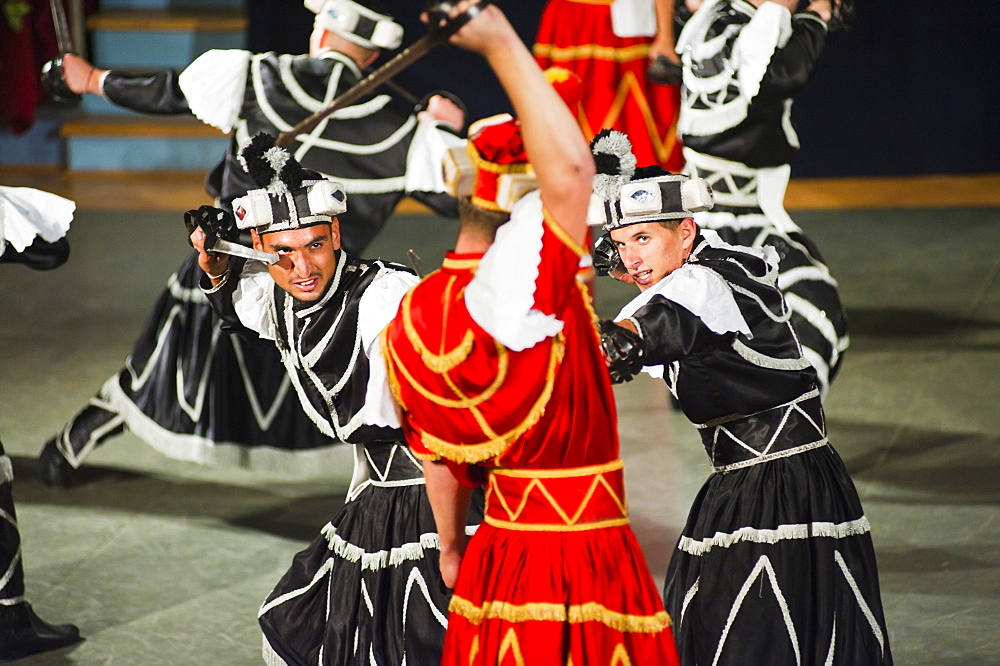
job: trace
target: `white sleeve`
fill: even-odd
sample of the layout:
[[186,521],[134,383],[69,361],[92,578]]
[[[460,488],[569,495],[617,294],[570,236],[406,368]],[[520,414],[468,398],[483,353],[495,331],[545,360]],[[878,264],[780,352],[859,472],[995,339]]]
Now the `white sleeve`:
[[228,50],[212,49],[203,54],[182,71],[178,79],[180,87],[193,114],[204,123],[218,128],[227,133],[231,131],[238,120],[243,102],[251,53],[243,50]]
[[32,243],[37,236],[48,242],[54,242],[66,235],[72,220],[76,206],[75,202],[47,192],[27,187],[12,187],[0,186],[0,254],[7,243],[14,247],[15,251],[21,252]]
[[406,292],[418,283],[418,277],[409,273],[383,268],[380,273],[366,289],[359,302],[358,324],[363,348],[369,359],[369,377],[363,414],[364,423],[371,425],[396,428],[400,427],[394,400],[390,392],[384,358],[379,341],[379,334],[396,315],[401,301]]
[[474,277],[466,288],[465,297],[466,306],[472,319],[499,342],[513,351],[520,351],[531,347],[544,339],[558,334],[563,329],[563,321],[534,309],[536,284],[539,274],[544,231],[542,202],[538,190],[523,196],[513,207],[510,221],[498,228],[495,240],[481,261]]
[[744,97],[750,102],[759,92],[761,83],[775,51],[786,45],[792,33],[791,20],[791,12],[785,7],[773,2],[765,2],[756,11],[751,19],[741,31],[734,44],[733,55],[737,62],[737,82]]
[[446,191],[442,166],[444,155],[448,149],[463,146],[464,140],[448,131],[440,128],[439,123],[432,121],[419,121],[408,151],[404,187],[404,192],[434,192],[441,193]]
[[273,316],[274,283],[264,262],[247,260],[232,298],[236,312],[242,324],[255,332],[264,339],[275,341],[276,331]]

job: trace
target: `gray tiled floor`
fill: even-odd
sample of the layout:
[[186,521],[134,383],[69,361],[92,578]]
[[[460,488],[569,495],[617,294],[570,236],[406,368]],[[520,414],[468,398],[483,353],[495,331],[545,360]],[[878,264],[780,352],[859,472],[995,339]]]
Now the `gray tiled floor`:
[[[126,434],[90,456],[80,485],[64,493],[44,488],[32,478],[32,463],[40,445],[119,367],[162,285],[187,251],[178,215],[83,213],[73,225],[71,262],[57,271],[40,274],[15,266],[0,266],[0,434],[15,463],[15,487],[30,597],[47,620],[77,622],[88,639],[77,647],[23,661],[27,664],[240,664],[259,662],[255,610],[292,556],[342,504],[349,469],[336,478],[302,478],[205,467],[168,460]],[[831,437],[853,473],[872,523],[893,650],[899,664],[1000,664],[1000,331],[1000,230],[995,209],[970,210],[800,213],[795,216],[824,251],[841,284],[852,324],[852,347],[827,404]],[[708,472],[693,430],[668,410],[664,386],[641,378],[617,391],[633,522],[654,574],[660,579],[691,499]],[[399,259],[410,246],[418,251],[426,268],[436,266],[453,231],[452,223],[413,217],[396,218],[369,253]],[[607,316],[632,294],[627,287],[602,283],[599,308]]]

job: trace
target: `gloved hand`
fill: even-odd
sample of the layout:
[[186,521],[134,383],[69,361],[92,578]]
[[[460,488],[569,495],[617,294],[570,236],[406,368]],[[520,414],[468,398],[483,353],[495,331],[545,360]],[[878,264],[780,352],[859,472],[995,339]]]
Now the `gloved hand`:
[[599,320],[598,326],[603,354],[613,383],[617,384],[629,381],[640,372],[644,364],[643,342],[641,337],[635,333],[609,320]]

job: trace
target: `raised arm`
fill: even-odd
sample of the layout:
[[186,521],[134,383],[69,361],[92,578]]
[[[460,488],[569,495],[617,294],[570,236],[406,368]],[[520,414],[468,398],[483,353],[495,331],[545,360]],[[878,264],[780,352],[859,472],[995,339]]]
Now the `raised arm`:
[[[594,172],[593,157],[573,115],[547,80],[530,53],[499,8],[491,4],[450,39],[453,44],[483,55],[497,76],[512,104],[520,123],[524,144],[537,178],[543,203],[561,227],[581,245],[586,237],[586,215]],[[457,8],[463,10],[476,3],[463,1]]]

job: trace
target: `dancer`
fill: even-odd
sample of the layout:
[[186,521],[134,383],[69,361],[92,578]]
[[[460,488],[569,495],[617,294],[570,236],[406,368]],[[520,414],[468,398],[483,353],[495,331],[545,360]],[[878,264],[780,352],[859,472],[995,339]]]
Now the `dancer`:
[[657,166],[637,169],[624,134],[601,133],[594,145],[599,174],[594,181],[593,223],[603,224],[618,249],[626,273],[621,277],[642,292],[611,321],[601,322],[602,340],[614,380],[623,382],[641,370],[664,379],[686,417],[697,425],[714,471],[697,496],[669,566],[664,594],[683,664],[892,664],[881,601],[870,525],[844,464],[828,440],[814,367],[803,353],[790,320],[790,310],[776,286],[778,265],[775,249],[726,245],[712,230],[700,230],[691,216],[711,205],[711,190],[703,180],[669,174]]
[[657,79],[668,83],[657,83],[646,74],[649,69],[680,68],[674,45],[673,0],[549,0],[543,10],[533,51],[541,68],[560,67],[575,73],[584,82],[583,95],[577,118],[588,141],[603,127],[613,127],[631,136],[637,154],[647,163],[658,163],[673,171],[679,171],[683,165],[681,146],[676,137],[676,125],[679,106],[679,77]]
[[[268,663],[377,664],[438,663],[445,628],[448,593],[441,587],[437,558],[438,544],[420,465],[403,441],[381,357],[377,334],[395,314],[403,294],[418,281],[414,273],[397,264],[359,259],[340,249],[339,218],[349,206],[343,185],[304,171],[288,152],[273,146],[274,138],[260,133],[239,154],[259,186],[234,202],[237,226],[251,230],[254,247],[278,258],[273,265],[207,254],[203,230],[192,232],[210,301],[227,326],[273,341],[281,355],[302,406],[324,434],[355,445],[356,467],[347,504],[306,549],[299,553],[258,614],[264,635],[264,655]],[[203,208],[200,212],[211,229],[230,217],[219,209]]]
[[[575,278],[585,254],[586,214],[593,164],[584,140],[569,111],[496,6],[489,6],[458,32],[451,42],[483,55],[497,75],[520,119],[500,115],[473,125],[466,149],[453,151],[449,171],[462,199],[458,237],[441,268],[408,293],[382,338],[394,393],[403,411],[408,443],[424,460],[427,487],[441,539],[441,567],[444,583],[454,589],[442,664],[676,664],[670,623],[628,522],[612,392],[601,357],[585,287]],[[467,544],[463,527],[471,486],[486,485],[485,521]]]
[[836,284],[817,247],[789,217],[782,205],[790,173],[789,163],[800,145],[791,120],[792,101],[809,81],[824,48],[828,33],[843,26],[852,12],[852,0],[811,0],[803,11],[796,11],[800,0],[689,0],[678,14],[685,24],[676,44],[683,66],[682,107],[677,130],[685,147],[686,173],[708,180],[715,192],[716,208],[694,216],[700,228],[713,229],[728,243],[753,247],[774,246],[779,258],[779,286],[792,312],[792,323],[806,356],[815,366],[821,395],[825,397],[849,343],[847,321]]
[[[73,625],[51,625],[40,618],[26,599],[20,537],[12,492],[13,470],[11,461],[0,442],[0,661],[13,660],[71,645],[81,640],[78,628]],[[49,270],[63,264],[68,259],[69,247],[64,237],[72,219],[75,206],[73,202],[49,193],[27,188],[0,187],[0,263],[22,263],[35,270]]]
[[[127,428],[166,455],[195,462],[311,472],[340,463],[330,450],[336,441],[318,431],[300,409],[274,348],[225,335],[198,286],[200,271],[193,253],[169,280],[123,369],[105,383],[96,396],[40,451],[39,475],[47,485],[68,486],[90,450]],[[402,28],[387,16],[350,0],[305,3],[317,14],[308,55],[253,54],[238,50],[210,50],[180,73],[166,71],[147,74],[97,69],[72,53],[64,55],[65,81],[76,92],[101,94],[120,106],[147,113],[189,113],[232,134],[230,145],[218,167],[208,176],[208,190],[226,206],[253,185],[237,161],[238,146],[259,130],[277,133],[296,124],[362,79],[362,70],[377,58],[381,49],[399,46]],[[383,226],[401,197],[408,193],[447,215],[456,214],[454,199],[444,193],[438,165],[445,148],[459,141],[452,133],[464,124],[464,113],[445,97],[431,96],[426,109],[415,115],[397,110],[386,95],[376,95],[340,111],[308,134],[297,137],[294,154],[307,167],[339,180],[351,196],[352,208],[341,215],[344,248],[358,254]]]

